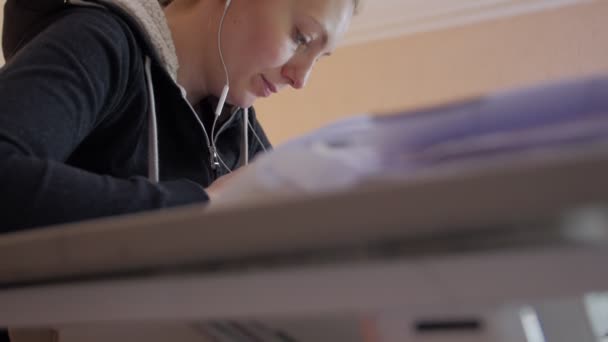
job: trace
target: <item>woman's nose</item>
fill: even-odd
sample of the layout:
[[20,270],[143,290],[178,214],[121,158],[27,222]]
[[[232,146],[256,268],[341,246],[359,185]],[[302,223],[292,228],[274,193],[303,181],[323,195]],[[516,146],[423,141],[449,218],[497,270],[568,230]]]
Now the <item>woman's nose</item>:
[[291,86],[295,89],[301,89],[305,87],[311,74],[314,65],[314,61],[305,63],[298,65],[297,64],[287,65],[283,70],[283,75],[288,81]]

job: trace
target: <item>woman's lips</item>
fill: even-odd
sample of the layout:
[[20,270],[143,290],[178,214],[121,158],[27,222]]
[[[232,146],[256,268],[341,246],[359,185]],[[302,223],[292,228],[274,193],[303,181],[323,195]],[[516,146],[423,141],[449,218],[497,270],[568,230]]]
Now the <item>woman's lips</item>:
[[274,93],[277,93],[277,89],[275,85],[274,85],[270,82],[262,75],[261,74],[261,78],[263,82],[264,87],[263,92],[262,94],[259,94],[263,97],[267,97]]

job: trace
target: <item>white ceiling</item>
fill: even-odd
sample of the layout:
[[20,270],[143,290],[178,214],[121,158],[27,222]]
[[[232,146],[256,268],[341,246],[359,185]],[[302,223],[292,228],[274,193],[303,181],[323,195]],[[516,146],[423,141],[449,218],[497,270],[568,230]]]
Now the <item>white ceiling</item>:
[[345,46],[374,40],[390,38],[408,34],[458,26],[480,21],[516,15],[578,3],[595,1],[593,0],[363,0],[363,7],[361,13],[354,19],[350,30],[345,40]]

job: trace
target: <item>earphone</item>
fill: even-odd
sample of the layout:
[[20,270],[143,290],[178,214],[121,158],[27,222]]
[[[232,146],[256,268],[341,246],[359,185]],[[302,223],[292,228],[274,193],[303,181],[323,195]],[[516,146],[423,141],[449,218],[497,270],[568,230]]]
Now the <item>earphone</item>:
[[217,38],[218,46],[218,50],[220,57],[221,62],[225,73],[226,83],[223,89],[217,106],[215,112],[217,118],[222,113],[225,103],[230,87],[229,75],[227,67],[224,60],[221,42],[221,38],[223,27],[225,17],[231,4],[231,0],[226,0],[226,2],[222,16],[220,22],[218,32],[218,40]]
[[[230,174],[232,171],[222,159],[217,151],[216,142],[218,137],[222,130],[221,127],[219,133],[215,136],[215,129],[217,121],[223,110],[229,90],[229,73],[223,57],[221,42],[221,36],[224,20],[232,0],[226,0],[223,12],[218,29],[218,49],[222,65],[225,73],[226,83],[223,89],[215,111],[215,116],[212,127],[211,136],[208,134],[204,124],[194,108],[187,98],[186,90],[178,84],[177,85],[186,104],[188,105],[203,133],[209,150],[210,166],[212,170],[218,170],[222,164]],[[149,177],[156,184],[159,180],[158,136],[154,90],[153,86],[151,61],[150,57],[146,56],[145,65],[146,80],[148,84],[149,99],[149,147],[148,151],[149,155],[148,171]],[[241,150],[241,165],[246,165],[248,161],[249,148],[248,129],[251,129],[255,137],[262,148],[266,153],[266,147],[251,124],[248,119],[248,108],[243,108],[243,138]],[[235,107],[231,114],[234,115],[241,108]],[[71,0],[73,4],[77,0]]]
[[[223,13],[219,24],[217,41],[218,43],[218,50],[220,58],[225,75],[226,83],[224,86],[215,110],[215,118],[212,126],[211,137],[211,168],[216,171],[220,166],[220,162],[230,174],[232,171],[222,159],[217,151],[216,143],[215,128],[218,120],[223,111],[228,93],[230,88],[229,72],[224,59],[221,41],[221,37],[225,18],[231,3],[231,0],[226,0]],[[262,141],[249,121],[249,112],[248,108],[243,108],[243,144],[241,153],[242,157],[242,165],[247,165],[248,163],[249,148],[248,143],[248,130],[251,129],[255,137],[262,148],[266,153],[266,148]],[[236,110],[230,114],[234,115]]]
[[211,168],[215,170],[219,169],[221,159],[217,151],[216,145],[215,128],[218,120],[223,110],[230,87],[229,75],[228,70],[223,57],[223,53],[221,41],[221,37],[225,18],[231,3],[231,0],[226,0],[223,13],[219,24],[217,40],[219,56],[224,70],[226,83],[224,86],[215,110],[215,116],[211,133]]

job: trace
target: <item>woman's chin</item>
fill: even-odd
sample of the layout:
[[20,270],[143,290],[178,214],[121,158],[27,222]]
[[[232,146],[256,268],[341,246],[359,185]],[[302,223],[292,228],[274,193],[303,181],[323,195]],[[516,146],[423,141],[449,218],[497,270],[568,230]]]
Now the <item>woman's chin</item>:
[[254,102],[257,100],[257,96],[253,94],[249,93],[245,94],[231,94],[235,96],[229,96],[228,102],[233,105],[242,108],[247,108],[253,106]]

